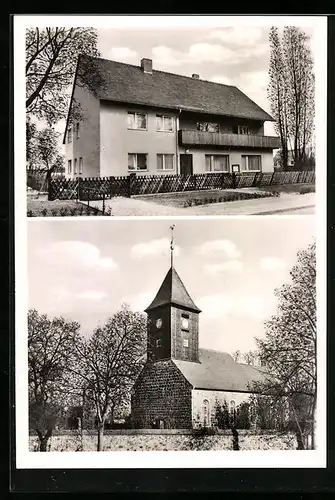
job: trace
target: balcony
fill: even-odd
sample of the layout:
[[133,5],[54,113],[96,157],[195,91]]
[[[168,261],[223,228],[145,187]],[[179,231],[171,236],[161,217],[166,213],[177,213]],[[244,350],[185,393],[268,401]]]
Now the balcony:
[[279,137],[271,136],[254,135],[234,134],[230,133],[202,132],[195,130],[179,130],[179,145],[188,147],[193,146],[229,147],[244,148],[262,148],[275,149],[280,148],[280,141]]

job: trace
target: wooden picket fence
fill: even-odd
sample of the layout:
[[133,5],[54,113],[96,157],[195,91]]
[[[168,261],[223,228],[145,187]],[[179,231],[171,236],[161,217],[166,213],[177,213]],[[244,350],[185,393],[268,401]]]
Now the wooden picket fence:
[[57,178],[50,179],[48,187],[48,200],[63,199],[75,199],[84,201],[103,200],[117,196],[130,197],[134,195],[175,192],[241,188],[246,187],[263,187],[273,185],[311,183],[315,183],[315,171],[283,172],[268,172],[218,173],[210,173],[187,175],[153,175],[149,176],[132,174],[128,176],[114,177],[98,177],[69,179]]

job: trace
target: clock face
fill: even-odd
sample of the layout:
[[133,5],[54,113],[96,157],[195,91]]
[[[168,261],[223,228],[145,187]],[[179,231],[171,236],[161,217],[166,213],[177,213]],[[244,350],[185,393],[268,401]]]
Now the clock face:
[[182,318],[182,320],[181,324],[183,329],[188,329],[189,327],[189,323],[188,319],[184,318]]
[[159,317],[156,321],[156,326],[157,328],[161,328],[162,324],[162,319],[160,318]]

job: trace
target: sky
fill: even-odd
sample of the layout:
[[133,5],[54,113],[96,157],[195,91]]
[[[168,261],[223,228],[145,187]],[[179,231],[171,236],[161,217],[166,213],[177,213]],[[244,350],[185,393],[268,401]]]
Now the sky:
[[310,216],[254,217],[250,219],[231,219],[136,220],[96,219],[28,221],[28,262],[29,306],[52,317],[62,315],[81,324],[81,332],[86,336],[90,335],[96,326],[101,325],[124,303],[128,303],[133,310],[142,311],[151,303],[170,267],[170,224],[175,223],[175,245],[174,266],[195,303],[201,310],[199,322],[201,347],[231,352],[239,349],[242,353],[255,348],[254,336],[264,337],[264,321],[276,312],[277,303],[274,293],[274,288],[290,282],[289,271],[295,263],[297,250],[304,248],[314,240],[315,218]]
[[[102,28],[98,29],[98,48],[101,53],[101,57],[126,63],[138,65],[143,57],[152,58],[154,69],[190,76],[194,73],[198,74],[203,79],[236,86],[267,112],[271,112],[267,96],[269,58],[270,52],[268,39],[269,33],[269,27],[245,26],[212,28],[170,28],[150,29],[128,28],[112,29]],[[272,122],[265,122],[265,135],[275,135]],[[311,39],[311,45],[313,54],[313,30],[307,26],[304,30]],[[65,122],[59,122],[57,128],[60,132],[64,132]]]

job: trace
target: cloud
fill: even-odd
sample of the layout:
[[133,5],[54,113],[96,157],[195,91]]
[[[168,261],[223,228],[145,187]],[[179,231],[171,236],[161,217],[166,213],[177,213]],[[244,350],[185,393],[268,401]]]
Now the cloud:
[[[170,240],[167,238],[160,238],[162,239],[157,239],[141,243],[135,244],[131,249],[131,256],[134,258],[139,259],[150,256],[157,255],[167,256],[170,252]],[[180,252],[179,246],[175,245],[174,254],[178,256]]]
[[272,302],[267,303],[260,297],[247,295],[243,296],[233,297],[226,294],[214,294],[201,297],[198,301],[198,304],[203,313],[204,317],[211,319],[218,319],[224,316],[231,315],[239,317],[247,317],[262,321],[271,316],[272,312]]
[[211,78],[211,81],[218,83],[224,84],[227,85],[232,85],[231,79],[223,75],[216,75]]
[[155,295],[155,293],[151,291],[152,292],[144,292],[131,296],[123,297],[121,301],[119,302],[128,304],[133,311],[144,311],[145,308],[149,306],[153,299]]
[[232,60],[234,55],[232,50],[222,45],[216,44],[202,43],[198,43],[191,46],[189,50],[188,56],[192,59],[194,59],[199,62],[213,62],[222,63],[227,62]]
[[89,291],[82,292],[76,295],[76,298],[84,300],[86,300],[94,302],[98,302],[100,301],[108,295],[106,293],[95,290],[87,290]]
[[250,89],[255,90],[261,88],[266,88],[268,84],[269,80],[269,76],[267,71],[252,71],[248,72],[240,72],[239,77],[240,86],[248,90]]
[[206,62],[219,63],[235,63],[234,53],[231,49],[219,44],[212,44],[204,42],[196,43],[190,46],[187,52],[183,52],[166,46],[157,46],[152,48],[152,56],[154,63],[154,65],[167,67],[175,66],[179,66],[187,64],[198,64]]
[[259,265],[260,269],[264,271],[275,271],[280,270],[284,268],[286,268],[287,264],[286,262],[279,258],[275,257],[265,257],[260,260]]
[[47,259],[52,265],[56,264],[68,268],[86,268],[98,270],[112,270],[117,268],[117,265],[111,257],[102,257],[98,247],[90,243],[79,241],[70,241],[65,241],[54,243],[48,246],[42,252]]
[[215,275],[221,272],[227,271],[240,272],[243,268],[243,262],[242,262],[238,260],[230,260],[232,261],[221,262],[223,263],[211,264],[206,264],[204,267],[204,272],[211,275]]
[[107,51],[107,55],[106,57],[119,60],[120,59],[128,59],[137,58],[137,52],[132,50],[127,47],[113,47]]
[[215,319],[226,315],[231,311],[233,307],[233,303],[232,299],[228,295],[222,294],[214,294],[201,297],[197,302],[199,306],[203,313],[204,317],[211,319]]
[[216,240],[208,241],[204,243],[197,249],[197,253],[201,255],[212,256],[225,256],[232,259],[236,259],[240,257],[241,253],[237,248],[234,242],[227,240]]
[[211,31],[207,38],[212,39],[216,39],[228,44],[239,46],[251,45],[255,44],[260,43],[263,37],[264,33],[264,28],[241,26],[237,27],[232,27],[215,30]]

